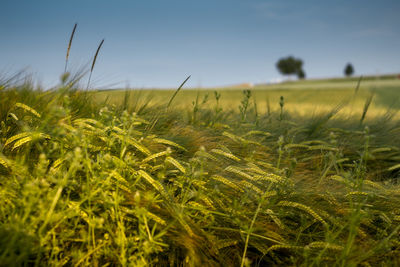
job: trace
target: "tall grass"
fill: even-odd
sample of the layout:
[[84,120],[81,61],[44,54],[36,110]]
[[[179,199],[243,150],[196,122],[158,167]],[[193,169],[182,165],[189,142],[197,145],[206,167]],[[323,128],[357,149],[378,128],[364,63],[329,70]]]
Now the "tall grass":
[[[300,115],[286,109],[291,100],[270,103],[283,109],[270,109],[264,117],[251,106],[245,94],[237,99],[236,110],[225,109],[219,104],[223,95],[215,93],[216,107],[198,101],[195,122],[192,109],[170,104],[173,99],[163,103],[142,105],[127,92],[119,105],[93,100],[95,94],[76,89],[77,82],[72,82],[50,91],[35,90],[31,84],[14,85],[10,82],[0,90],[0,262],[4,265],[61,265],[204,266],[329,265],[352,266],[399,265],[400,251],[400,189],[398,184],[400,155],[400,122],[392,116],[372,119],[365,116],[360,125],[360,113],[350,117],[340,117],[336,109],[328,114]],[[162,113],[154,124],[154,117],[161,109]]]
[[92,75],[94,68],[97,58],[97,57],[102,46],[104,42],[104,39],[102,39],[97,48],[96,52],[94,56],[90,70],[90,72],[87,85],[87,89],[89,89],[89,87]]
[[70,38],[67,49],[65,65],[64,72],[65,73],[67,72],[67,68],[69,57],[71,47],[75,32],[77,27],[77,23],[75,23],[73,29],[71,33]]

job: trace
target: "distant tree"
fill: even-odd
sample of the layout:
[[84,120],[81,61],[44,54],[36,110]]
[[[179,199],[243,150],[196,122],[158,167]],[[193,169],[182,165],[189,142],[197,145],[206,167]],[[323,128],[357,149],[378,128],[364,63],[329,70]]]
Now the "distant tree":
[[354,71],[354,69],[351,63],[348,63],[345,67],[344,72],[345,76],[349,77],[353,75]]
[[298,79],[305,79],[306,75],[303,69],[300,69],[297,73]]
[[286,58],[281,58],[276,64],[276,66],[279,72],[284,75],[292,75],[297,74],[299,78],[304,77],[305,77],[305,73],[302,69],[303,62],[301,59],[297,59],[291,56],[290,56]]

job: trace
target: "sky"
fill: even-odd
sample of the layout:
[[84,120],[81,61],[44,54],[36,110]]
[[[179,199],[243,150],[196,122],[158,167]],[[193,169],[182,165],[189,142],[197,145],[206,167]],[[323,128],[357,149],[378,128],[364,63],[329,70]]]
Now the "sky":
[[91,85],[97,88],[175,88],[189,75],[188,87],[208,87],[230,85],[242,83],[266,83],[280,80],[284,77],[278,72],[275,65],[280,58],[292,55],[303,60],[307,78],[341,77],[346,64],[350,62],[354,67],[356,75],[376,75],[400,72],[400,1],[340,0],[328,1],[314,0],[293,1],[265,0],[91,0],[0,0],[0,78],[24,69],[45,87],[55,86],[64,70],[66,50],[73,26],[78,23],[70,54],[68,71],[75,73],[89,68],[100,40],[105,39],[94,69]]

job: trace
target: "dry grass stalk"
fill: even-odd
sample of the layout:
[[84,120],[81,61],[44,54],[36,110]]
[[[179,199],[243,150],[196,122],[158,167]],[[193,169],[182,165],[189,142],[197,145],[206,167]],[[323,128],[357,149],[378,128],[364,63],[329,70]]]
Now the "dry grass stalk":
[[74,35],[77,27],[77,23],[76,22],[73,28],[73,30],[71,34],[68,46],[66,55],[66,59],[64,73],[67,71],[67,67],[69,56],[71,46]]
[[98,54],[104,42],[104,38],[100,43],[96,51],[92,64],[89,77],[87,86],[87,90],[89,87],[91,78],[93,71],[96,61]]

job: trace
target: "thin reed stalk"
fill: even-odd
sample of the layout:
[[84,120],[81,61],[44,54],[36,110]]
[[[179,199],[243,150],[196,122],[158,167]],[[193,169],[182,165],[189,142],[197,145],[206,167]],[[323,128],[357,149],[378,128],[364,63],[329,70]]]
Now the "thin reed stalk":
[[77,23],[75,23],[75,24],[72,31],[69,42],[66,55],[66,59],[64,73],[67,71],[68,60],[69,58],[70,50],[72,43],[75,32],[77,27]]
[[[190,74],[181,84],[178,88],[174,93],[168,103],[166,107],[166,111],[167,111],[171,104],[173,100],[184,85],[189,79],[191,76]],[[150,127],[147,128],[147,132],[151,131],[154,127],[158,121],[162,113],[162,111],[159,111],[154,117],[152,120],[152,124],[151,122]]]
[[356,95],[360,87],[361,82],[363,78],[363,76],[361,75],[357,83],[357,85],[355,89],[355,95]]
[[361,126],[364,120],[370,105],[374,96],[374,92],[372,92],[368,98],[367,98],[365,103],[364,106],[362,115],[360,120],[360,124]]
[[350,99],[351,103],[351,109],[353,112],[354,107],[354,103],[358,92],[360,87],[361,82],[363,78],[363,76],[361,75],[354,90],[354,94],[353,95]]
[[191,76],[190,74],[182,83],[174,93],[168,103],[166,108],[167,110],[170,106],[173,100],[176,96],[179,91],[180,91],[184,84],[188,81]]
[[87,86],[87,90],[89,87],[91,78],[93,71],[96,61],[98,54],[104,42],[104,38],[100,43],[96,51],[92,64],[89,77]]
[[253,217],[248,230],[247,233],[245,241],[245,245],[242,256],[241,265],[239,266],[243,267],[245,266],[246,260],[246,256],[249,244],[250,236],[252,233],[254,225],[256,221],[258,215],[261,210],[261,206],[263,205],[265,200],[266,200],[267,196],[270,191],[271,185],[270,185],[261,197],[256,210]]

